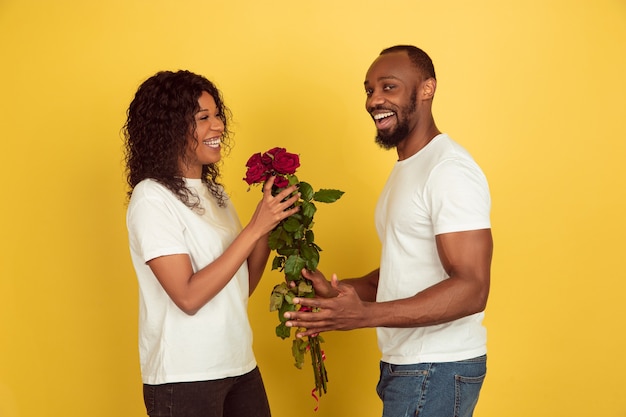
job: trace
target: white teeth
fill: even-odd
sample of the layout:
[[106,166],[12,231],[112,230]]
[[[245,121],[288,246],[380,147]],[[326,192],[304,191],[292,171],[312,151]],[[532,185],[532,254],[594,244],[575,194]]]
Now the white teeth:
[[389,112],[385,113],[382,113],[374,115],[373,118],[376,120],[381,120],[387,117],[393,116],[394,114],[394,112]]
[[220,146],[221,142],[221,139],[219,138],[214,138],[212,139],[204,140],[203,143],[208,146],[216,148]]

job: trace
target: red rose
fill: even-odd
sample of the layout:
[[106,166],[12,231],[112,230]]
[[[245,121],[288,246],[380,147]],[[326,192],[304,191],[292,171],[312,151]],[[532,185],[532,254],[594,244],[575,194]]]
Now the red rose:
[[255,153],[257,154],[253,154],[249,159],[246,164],[246,167],[251,167],[256,165],[263,164],[262,160],[262,156],[261,153]]
[[[273,154],[269,154],[268,151],[261,156],[261,163],[262,163],[269,168],[268,169],[272,167]],[[279,148],[275,148],[273,149],[277,149]]]
[[256,183],[260,183],[264,182],[268,178],[270,170],[272,169],[271,164],[263,164],[263,157],[260,153],[256,153],[251,156],[245,165],[248,167],[244,180],[250,185]]
[[287,152],[285,148],[275,148],[265,153],[272,158],[272,166],[274,170],[278,173],[283,174],[294,174],[300,165],[298,155]]
[[285,177],[281,175],[277,175],[274,181],[274,185],[278,188],[284,188],[288,186],[289,185],[289,181]]

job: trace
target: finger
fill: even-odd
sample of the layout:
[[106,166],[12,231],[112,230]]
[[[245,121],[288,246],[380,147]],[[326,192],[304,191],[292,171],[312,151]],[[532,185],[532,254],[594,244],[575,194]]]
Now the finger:
[[281,200],[281,207],[285,207],[285,209],[292,206],[293,205],[300,199],[301,195],[302,194],[298,192],[290,198],[284,201]]
[[303,268],[301,272],[302,276],[307,279],[313,281],[317,279],[318,278],[318,274],[323,277],[323,274],[316,269],[317,270],[312,271],[305,268]]
[[264,187],[264,194],[271,194],[272,187],[274,183],[276,177],[273,175],[265,182]]
[[[303,323],[311,324],[311,323],[315,322],[319,323],[320,321],[325,320],[326,315],[324,315],[324,311],[318,311],[314,312],[308,311],[292,311],[290,312],[286,312],[282,315],[295,327]],[[309,327],[307,326],[300,326],[303,327]]]
[[285,209],[281,212],[280,213],[280,218],[281,220],[290,216],[294,214],[300,210],[300,206],[296,206],[296,207]]
[[290,327],[309,330],[313,332],[319,332],[325,329],[330,329],[327,321],[309,321],[305,319],[303,320],[290,320],[285,322],[285,327]]
[[336,273],[333,273],[331,279],[331,283],[332,287],[339,291],[339,281]]
[[298,189],[298,186],[294,184],[294,185],[288,187],[284,189],[279,193],[276,195],[276,199],[277,198],[281,201],[289,196],[293,193]]
[[297,297],[293,299],[293,304],[298,304],[302,306],[313,307],[322,307],[322,304],[323,300],[315,298],[305,298]]
[[323,330],[319,329],[315,329],[311,330],[311,329],[304,330],[306,331],[296,333],[296,337],[298,338],[307,337],[311,336],[312,337],[319,335]]

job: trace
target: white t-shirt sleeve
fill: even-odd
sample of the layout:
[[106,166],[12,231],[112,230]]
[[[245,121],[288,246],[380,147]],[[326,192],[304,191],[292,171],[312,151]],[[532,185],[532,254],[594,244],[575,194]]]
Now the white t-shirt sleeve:
[[145,196],[141,200],[136,202],[129,211],[128,218],[128,226],[131,238],[131,244],[145,263],[157,257],[175,254],[189,254],[185,243],[184,236],[185,225],[178,221],[177,216],[162,199]]
[[424,201],[429,205],[432,216],[433,231],[435,235],[446,233],[475,230],[490,228],[490,216],[491,200],[487,180],[478,166],[472,160],[456,159],[448,159],[437,165],[432,171],[424,190]]

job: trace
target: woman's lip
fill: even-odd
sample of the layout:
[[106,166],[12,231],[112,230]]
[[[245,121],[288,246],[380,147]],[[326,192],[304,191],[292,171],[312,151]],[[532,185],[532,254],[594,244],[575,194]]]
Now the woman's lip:
[[219,148],[221,145],[221,138],[210,138],[212,139],[207,139],[203,141],[203,144],[212,148]]

